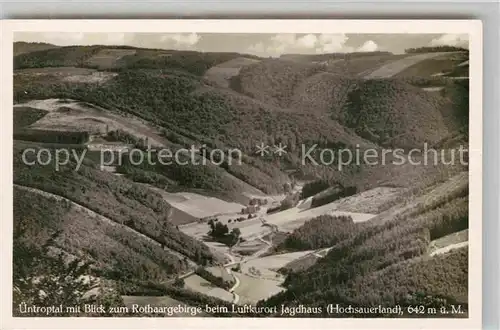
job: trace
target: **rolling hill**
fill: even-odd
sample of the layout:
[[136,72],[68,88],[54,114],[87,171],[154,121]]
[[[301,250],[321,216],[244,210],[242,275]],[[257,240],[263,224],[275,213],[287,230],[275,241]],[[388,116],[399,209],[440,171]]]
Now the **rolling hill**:
[[440,111],[440,100],[436,97],[417,88],[395,80],[368,80],[359,84],[348,94],[344,113],[340,115],[346,126],[352,128],[360,135],[380,145],[386,146],[408,148],[419,148],[426,142],[432,144],[442,139],[449,134]]
[[52,44],[40,42],[15,42],[13,46],[13,50],[14,56],[16,56],[22,54],[33,52],[46,50],[56,48],[58,48],[58,46]]
[[[208,248],[202,244],[180,232],[169,221],[168,216],[170,207],[161,196],[128,180],[94,168],[90,160],[77,171],[73,170],[76,165],[73,161],[55,171],[53,162],[45,166],[39,165],[30,166],[22,160],[22,152],[27,146],[20,143],[14,143],[14,169],[15,199],[14,212],[15,226],[29,226],[31,235],[28,239],[35,241],[43,241],[49,237],[51,231],[63,230],[61,247],[73,254],[90,256],[108,271],[118,274],[122,278],[142,276],[142,279],[164,277],[172,277],[186,268],[184,257],[199,263],[211,261],[213,257]],[[32,154],[25,156],[28,163],[36,157]],[[29,143],[29,147],[36,149],[41,148],[34,143]],[[144,273],[143,267],[151,268],[151,272]]]

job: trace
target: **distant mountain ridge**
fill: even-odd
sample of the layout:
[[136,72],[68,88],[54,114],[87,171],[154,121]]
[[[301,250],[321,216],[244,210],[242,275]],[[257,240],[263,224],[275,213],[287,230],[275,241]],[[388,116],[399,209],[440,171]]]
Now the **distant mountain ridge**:
[[19,41],[21,42],[14,42],[13,46],[13,50],[14,56],[15,56],[26,53],[51,49],[60,47],[49,43],[39,42],[23,42]]

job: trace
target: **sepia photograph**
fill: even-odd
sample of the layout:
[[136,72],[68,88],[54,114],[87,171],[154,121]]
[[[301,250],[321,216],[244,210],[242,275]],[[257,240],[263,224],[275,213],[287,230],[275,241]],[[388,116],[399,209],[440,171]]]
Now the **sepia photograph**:
[[[388,26],[383,33],[367,24],[363,32],[280,32],[207,32],[203,29],[183,32],[141,31],[66,31],[62,25],[60,31],[13,31],[12,38],[12,75],[12,197],[12,310],[12,318],[200,318],[449,319],[466,320],[472,316],[471,284],[480,289],[481,264],[480,193],[474,196],[468,182],[480,188],[481,108],[473,108],[469,81],[481,59],[473,53],[470,34],[406,30]],[[471,282],[470,265],[476,265],[477,282]],[[475,196],[476,213],[469,206]],[[469,141],[475,128],[475,146]],[[468,162],[476,161],[473,174]],[[469,125],[475,115],[476,126]]]

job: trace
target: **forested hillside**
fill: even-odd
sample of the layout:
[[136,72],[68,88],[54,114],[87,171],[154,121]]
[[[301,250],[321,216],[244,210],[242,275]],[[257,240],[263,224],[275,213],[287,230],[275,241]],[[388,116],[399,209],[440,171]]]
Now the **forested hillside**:
[[269,306],[283,303],[295,305],[308,302],[323,304],[333,301],[340,304],[352,304],[356,306],[378,305],[391,306],[398,303],[410,304],[407,297],[416,294],[438,298],[444,298],[449,302],[466,302],[467,288],[467,253],[466,249],[441,256],[429,257],[428,250],[431,241],[455,232],[468,228],[468,187],[466,175],[458,175],[442,185],[438,185],[410,201],[399,204],[382,213],[371,221],[357,224],[347,217],[330,218],[325,216],[310,220],[290,235],[281,245],[283,249],[302,250],[333,246],[327,255],[311,267],[299,272],[289,274],[285,283],[288,290],[261,303]]
[[[177,230],[168,220],[169,207],[159,195],[130,181],[99,170],[92,167],[91,160],[78,171],[74,171],[76,164],[72,161],[55,173],[54,161],[48,165],[29,166],[20,158],[24,148],[16,143],[14,147],[14,172],[15,196],[14,215],[15,223],[30,228],[28,239],[33,242],[46,240],[54,231],[63,230],[62,248],[73,254],[90,256],[111,272],[117,273],[120,278],[130,276],[151,277],[155,278],[173,276],[187,267],[183,259],[185,257],[201,264],[211,262],[213,258],[207,247]],[[34,155],[29,154],[25,157],[30,164],[35,159]],[[163,251],[163,246],[183,256],[172,255],[168,250]],[[143,267],[154,267],[154,271],[144,271]],[[59,201],[46,193],[62,197]],[[30,148],[36,148],[36,144],[30,144]]]

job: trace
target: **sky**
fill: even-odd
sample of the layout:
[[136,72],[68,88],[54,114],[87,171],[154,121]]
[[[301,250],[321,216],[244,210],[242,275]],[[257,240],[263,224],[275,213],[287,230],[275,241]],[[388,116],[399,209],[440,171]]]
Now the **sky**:
[[260,34],[182,33],[83,33],[61,32],[17,32],[14,37],[14,41],[39,42],[45,42],[61,46],[76,45],[127,45],[139,47],[184,50],[192,50],[206,52],[234,52],[250,54],[267,57],[277,57],[283,54],[315,54],[339,52],[386,51],[398,54],[403,53],[406,48],[428,46],[450,45],[468,48],[468,34],[289,34]]

